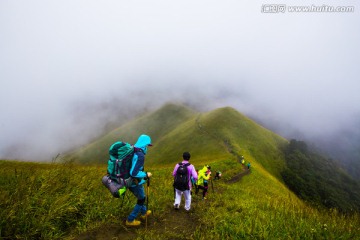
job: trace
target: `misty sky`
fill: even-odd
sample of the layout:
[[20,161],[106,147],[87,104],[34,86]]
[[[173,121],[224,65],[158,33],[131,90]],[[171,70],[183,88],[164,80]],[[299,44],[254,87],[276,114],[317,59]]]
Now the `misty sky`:
[[222,106],[231,106],[244,113],[276,126],[283,135],[295,130],[309,136],[327,136],[343,129],[359,128],[360,108],[360,1],[291,1],[292,5],[305,6],[317,5],[344,6],[355,6],[355,11],[350,13],[306,12],[262,13],[262,6],[267,3],[282,4],[276,1],[206,0],[139,0],[135,1],[123,0],[63,0],[59,1],[37,0],[0,0],[0,158],[11,158],[41,160],[49,160],[57,154],[87,141],[101,132],[107,120],[114,119],[113,112],[124,107],[124,116],[132,116],[128,109],[138,113],[144,108],[153,109],[170,100],[184,101],[207,110]]

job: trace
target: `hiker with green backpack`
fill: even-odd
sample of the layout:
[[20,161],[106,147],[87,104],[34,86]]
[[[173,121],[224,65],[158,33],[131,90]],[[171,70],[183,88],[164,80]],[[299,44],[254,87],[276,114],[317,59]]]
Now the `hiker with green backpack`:
[[121,142],[117,142],[112,145],[109,150],[110,158],[108,162],[108,174],[102,178],[102,182],[110,191],[114,197],[118,197],[123,196],[128,188],[138,200],[133,210],[128,217],[126,221],[126,226],[138,226],[142,223],[136,219],[140,212],[141,215],[139,219],[146,220],[151,213],[147,208],[145,204],[146,198],[143,185],[152,175],[150,172],[144,172],[144,166],[145,156],[148,150],[148,146],[152,146],[151,139],[148,135],[141,135],[133,146],[128,143]]
[[129,189],[134,195],[137,199],[137,203],[132,211],[128,217],[126,221],[126,226],[138,226],[142,223],[136,219],[139,213],[141,214],[140,219],[145,220],[151,214],[151,210],[147,210],[145,203],[146,199],[143,184],[147,182],[145,181],[153,175],[149,172],[144,172],[144,166],[145,156],[148,150],[148,146],[152,146],[150,137],[146,135],[141,135],[138,139],[134,146],[135,148],[135,154],[134,154],[132,166],[130,170],[130,175],[137,180]]

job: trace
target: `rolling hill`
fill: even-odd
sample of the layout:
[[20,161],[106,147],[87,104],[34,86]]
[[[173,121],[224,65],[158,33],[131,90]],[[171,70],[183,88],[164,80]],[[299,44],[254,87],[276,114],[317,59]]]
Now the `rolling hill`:
[[[300,158],[289,162],[287,150],[291,146],[289,141],[263,127],[234,109],[230,107],[219,108],[208,112],[198,112],[184,105],[166,104],[158,110],[139,117],[121,126],[88,145],[69,154],[68,158],[80,163],[90,164],[106,164],[108,157],[108,148],[114,142],[120,140],[134,143],[139,135],[144,133],[152,136],[153,146],[148,153],[146,160],[146,165],[152,167],[170,167],[181,160],[182,152],[189,151],[192,155],[191,162],[199,167],[203,164],[211,164],[230,159],[234,162],[239,162],[241,156],[258,169],[262,169],[262,176],[265,180],[274,177],[294,191],[303,199],[317,205],[336,208],[346,211],[360,208],[358,202],[360,194],[360,188],[358,184],[332,161],[322,157],[315,153],[311,153],[308,159]],[[307,164],[310,160],[313,164]]]
[[[79,149],[68,153],[63,159],[62,163],[47,164],[0,161],[0,191],[2,212],[0,214],[0,237],[6,239],[20,238],[34,239],[186,239],[355,239],[360,233],[360,219],[358,211],[343,214],[335,209],[318,208],[293,193],[296,182],[291,181],[291,189],[286,185],[283,177],[301,181],[301,195],[307,187],[303,172],[311,175],[311,179],[320,179],[315,171],[309,171],[301,161],[308,163],[318,158],[303,149],[303,143],[295,148],[287,140],[263,127],[234,109],[229,107],[220,108],[207,112],[198,112],[186,106],[173,104],[167,104],[155,111],[138,117]],[[115,199],[101,184],[101,179],[106,170],[109,146],[114,142],[120,140],[134,143],[139,135],[144,133],[151,135],[154,145],[146,155],[145,168],[153,173],[149,197],[149,207],[153,212],[147,225],[135,230],[126,228],[123,221],[132,209],[135,199],[130,193],[124,199]],[[176,213],[173,207],[172,171],[175,163],[179,162],[184,151],[191,151],[191,161],[197,169],[206,164],[211,164],[213,170],[221,170],[223,177],[217,181],[212,181],[206,201],[202,200],[201,196],[194,194],[190,213],[180,210]],[[322,172],[322,177],[335,176],[328,173],[336,167],[321,159],[319,167],[327,166],[326,173]],[[251,170],[246,172],[239,161],[242,156],[251,164]],[[343,179],[352,184],[343,173],[335,179]],[[295,165],[292,159],[301,159]],[[323,184],[319,180],[316,185]],[[337,190],[332,188],[329,193]]]
[[283,154],[280,149],[289,142],[287,140],[264,128],[234,109],[229,107],[220,108],[209,112],[201,113],[182,105],[166,104],[155,112],[147,114],[119,127],[95,141],[69,154],[68,157],[77,162],[84,163],[105,163],[108,158],[108,148],[114,142],[120,140],[134,143],[140,134],[145,133],[151,136],[154,145],[150,150],[147,157],[147,164],[155,166],[163,165],[170,166],[179,161],[183,152],[189,150],[192,154],[192,162],[197,163],[207,162],[211,163],[220,159],[237,159],[242,155],[247,159],[252,160],[254,164],[259,163],[271,173],[278,177],[284,162]]

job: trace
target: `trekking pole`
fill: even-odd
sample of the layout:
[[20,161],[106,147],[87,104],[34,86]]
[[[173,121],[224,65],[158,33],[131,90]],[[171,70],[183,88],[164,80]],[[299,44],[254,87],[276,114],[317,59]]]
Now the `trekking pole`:
[[176,197],[176,190],[174,186],[173,188],[174,192],[173,190],[174,194],[174,201]]
[[122,197],[121,208],[123,207],[124,199],[125,199],[126,191]]
[[213,193],[214,191],[213,182],[211,178],[210,180],[212,188]]
[[148,178],[147,181],[146,196],[146,231],[147,229],[148,222],[147,219],[148,221],[148,217],[147,213],[148,209],[149,193],[150,179],[150,178]]

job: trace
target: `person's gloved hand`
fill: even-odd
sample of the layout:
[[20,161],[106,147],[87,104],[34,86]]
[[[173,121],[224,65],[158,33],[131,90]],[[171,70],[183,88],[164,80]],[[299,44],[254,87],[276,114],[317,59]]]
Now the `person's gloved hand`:
[[152,176],[151,172],[147,172],[146,175],[146,177],[144,177],[144,180],[146,180]]

